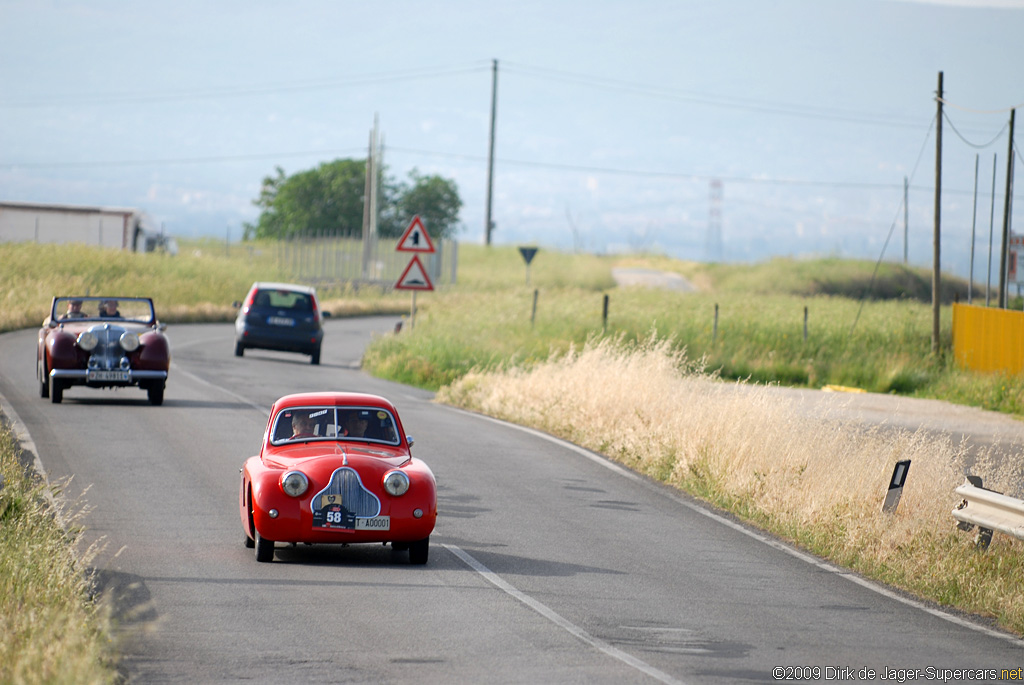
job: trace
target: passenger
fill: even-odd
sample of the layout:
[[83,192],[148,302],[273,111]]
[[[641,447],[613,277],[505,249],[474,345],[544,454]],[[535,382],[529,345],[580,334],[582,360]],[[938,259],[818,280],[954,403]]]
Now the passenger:
[[364,437],[368,424],[368,420],[364,412],[356,410],[349,412],[345,419],[344,428],[345,432],[344,435],[350,437]]
[[100,314],[101,317],[112,318],[122,318],[120,313],[118,310],[118,300],[104,300],[101,305]]
[[82,300],[68,300],[68,308],[66,313],[62,318],[68,319],[75,318],[85,318],[86,314],[81,309],[83,304]]

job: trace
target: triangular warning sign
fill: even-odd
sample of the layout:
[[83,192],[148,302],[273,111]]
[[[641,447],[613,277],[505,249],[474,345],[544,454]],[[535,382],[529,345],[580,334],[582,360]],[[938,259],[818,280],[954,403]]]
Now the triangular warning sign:
[[433,286],[431,281],[417,255],[413,257],[395,285],[396,289],[418,290],[433,291]]
[[425,253],[434,253],[435,249],[420,217],[417,215],[413,219],[408,227],[398,242],[396,251],[403,251]]

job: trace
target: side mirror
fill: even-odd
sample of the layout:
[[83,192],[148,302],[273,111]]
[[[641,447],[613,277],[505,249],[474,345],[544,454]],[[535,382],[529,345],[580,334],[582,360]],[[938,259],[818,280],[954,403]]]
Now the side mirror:
[[414,440],[412,436],[406,435],[406,440],[410,448],[414,445]]
[[321,314],[323,318],[331,318],[331,312],[326,310],[322,310]]

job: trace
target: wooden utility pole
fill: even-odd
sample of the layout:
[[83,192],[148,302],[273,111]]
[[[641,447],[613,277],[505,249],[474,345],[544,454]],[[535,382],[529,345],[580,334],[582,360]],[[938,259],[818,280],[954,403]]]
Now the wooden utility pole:
[[1004,219],[1002,235],[1002,248],[1000,265],[1000,278],[999,307],[1004,309],[1007,305],[1007,280],[1009,241],[1011,231],[1010,222],[1010,214],[1012,202],[1014,148],[1014,135],[1015,109],[1011,109],[1009,132],[1008,155],[1006,179],[1006,194],[1004,200]]
[[908,177],[904,176],[904,249],[903,260],[904,266],[908,264],[909,211],[909,184]]
[[937,105],[936,166],[934,218],[933,253],[933,277],[932,282],[933,300],[932,353],[938,354],[940,347],[940,289],[941,285],[940,270],[941,183],[942,137],[943,98],[943,71],[938,73]]
[[488,170],[486,204],[485,231],[485,245],[490,246],[493,226],[492,213],[492,206],[495,136],[498,66],[498,62],[495,58],[492,62],[492,95],[489,144]]

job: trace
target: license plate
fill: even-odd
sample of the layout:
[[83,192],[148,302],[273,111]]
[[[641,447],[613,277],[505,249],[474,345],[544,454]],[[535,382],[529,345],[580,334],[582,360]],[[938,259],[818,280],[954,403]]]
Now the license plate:
[[296,321],[292,318],[271,316],[273,317],[268,317],[268,324],[272,325],[283,326],[294,326]]
[[95,381],[99,382],[108,381],[112,381],[129,382],[129,372],[118,370],[106,370],[94,371],[90,370],[87,375],[87,381]]
[[390,516],[378,516],[371,518],[356,518],[356,530],[390,530]]

